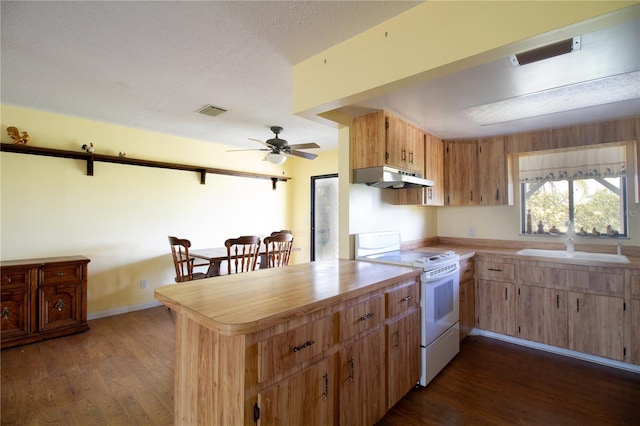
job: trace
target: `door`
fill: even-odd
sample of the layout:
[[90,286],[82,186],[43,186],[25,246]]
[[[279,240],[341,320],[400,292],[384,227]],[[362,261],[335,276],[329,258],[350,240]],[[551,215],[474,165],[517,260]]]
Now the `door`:
[[311,240],[310,261],[338,259],[339,254],[339,244],[338,197],[339,193],[338,188],[338,174],[327,174],[329,175],[311,176]]

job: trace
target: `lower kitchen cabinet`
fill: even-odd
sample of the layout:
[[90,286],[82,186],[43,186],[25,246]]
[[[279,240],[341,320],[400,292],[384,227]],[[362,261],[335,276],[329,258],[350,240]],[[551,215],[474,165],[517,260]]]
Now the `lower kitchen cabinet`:
[[333,361],[333,355],[259,393],[257,397],[258,405],[260,409],[259,425],[312,425],[322,426],[335,424],[334,409],[336,397],[336,391]]
[[384,356],[385,340],[384,331],[381,327],[378,331],[350,345],[339,352],[340,366],[340,380],[339,384],[340,406],[340,425],[360,425],[365,426],[374,424],[383,417],[386,411],[384,392],[379,391],[385,387],[385,360]]
[[631,275],[630,280],[630,305],[628,309],[630,310],[629,344],[627,348],[629,352],[629,358],[632,363],[640,365],[640,276],[636,275]]
[[567,307],[568,301],[568,291],[525,285],[519,285],[517,299],[517,337],[564,348],[568,347],[568,334],[569,324]]
[[394,320],[387,325],[387,353],[388,365],[387,384],[388,408],[390,408],[398,402],[420,379],[420,352],[416,352],[415,348],[420,348],[420,310],[414,310],[408,315]]
[[469,332],[474,328],[476,319],[475,312],[475,292],[474,269],[474,263],[472,259],[462,259],[460,263],[461,272],[460,277],[460,295],[459,299],[460,327],[460,340],[464,339]]
[[50,338],[81,332],[89,329],[86,317],[87,279],[87,266],[90,260],[82,256],[3,261],[0,265],[2,272],[0,315],[2,338],[2,349]]
[[476,291],[477,299],[476,310],[477,322],[476,324],[479,328],[494,332],[511,336],[515,336],[515,284],[506,282],[486,280],[478,280]]
[[623,323],[624,319],[624,302],[622,298],[583,293],[569,292],[570,305],[569,314],[569,349],[577,351],[621,361],[624,359]]

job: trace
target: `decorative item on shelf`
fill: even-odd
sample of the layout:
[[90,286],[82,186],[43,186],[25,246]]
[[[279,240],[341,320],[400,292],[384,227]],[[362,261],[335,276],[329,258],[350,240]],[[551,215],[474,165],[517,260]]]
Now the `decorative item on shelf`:
[[29,141],[30,137],[28,133],[26,132],[22,132],[22,136],[21,137],[19,130],[15,127],[11,126],[7,128],[8,135],[14,140],[14,144],[25,144]]
[[548,232],[549,232],[550,235],[558,235],[560,234],[560,230],[554,225],[552,225]]
[[531,209],[527,210],[526,221],[526,233],[528,234],[532,234],[532,222]]
[[593,229],[592,227],[592,232],[591,232],[593,236],[600,236],[600,232],[594,227]]
[[580,228],[577,234],[581,236],[587,236],[588,234],[584,229],[584,227],[580,227]]
[[118,156],[121,157],[126,157],[126,153],[124,152],[119,152]]
[[544,226],[542,222],[543,221],[539,221],[537,227],[537,234],[544,234]]
[[606,229],[606,234],[610,237],[615,237],[619,236],[619,232],[611,227],[611,225],[608,225]]
[[90,145],[84,144],[83,143],[82,148],[85,152],[89,153],[93,153],[94,151],[94,147],[93,143],[88,144]]

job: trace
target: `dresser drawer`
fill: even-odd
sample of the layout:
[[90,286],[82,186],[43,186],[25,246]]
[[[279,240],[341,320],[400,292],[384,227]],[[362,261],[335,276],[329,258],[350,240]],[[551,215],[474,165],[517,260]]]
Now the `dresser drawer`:
[[71,264],[69,265],[51,265],[42,267],[40,271],[40,285],[48,285],[68,283],[76,283],[83,280],[83,265]]
[[420,296],[419,283],[414,281],[412,284],[390,290],[386,293],[387,307],[387,318],[392,318],[403,314],[415,308],[419,307],[419,298]]
[[329,316],[301,326],[286,332],[277,335],[267,340],[259,342],[258,382],[262,382],[293,367],[297,364],[310,359],[330,349],[333,343],[333,316]]
[[372,329],[384,323],[384,300],[381,295],[357,304],[346,309],[340,313],[340,340],[345,341],[354,336],[364,331]]
[[32,284],[31,275],[32,269],[25,267],[21,268],[12,267],[8,268],[2,268],[0,273],[1,277],[1,289],[17,288],[30,287]]

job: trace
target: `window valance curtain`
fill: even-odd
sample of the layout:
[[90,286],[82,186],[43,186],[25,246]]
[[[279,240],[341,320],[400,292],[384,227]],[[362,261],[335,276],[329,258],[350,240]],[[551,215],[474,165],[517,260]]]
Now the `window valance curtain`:
[[595,147],[581,147],[580,149],[547,151],[540,153],[528,153],[519,155],[519,179],[521,183],[543,182],[572,179],[625,177],[626,151],[626,144],[613,144],[599,145]]

